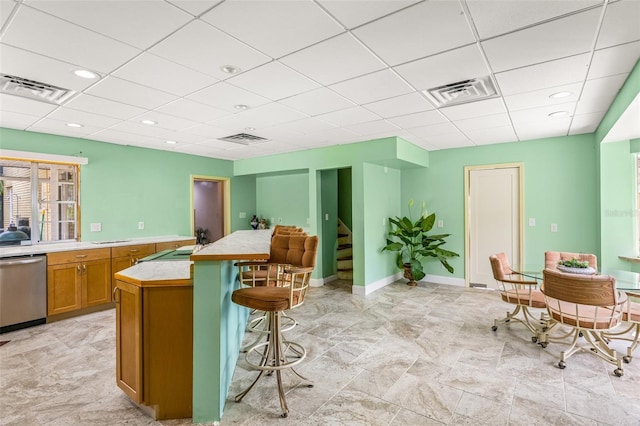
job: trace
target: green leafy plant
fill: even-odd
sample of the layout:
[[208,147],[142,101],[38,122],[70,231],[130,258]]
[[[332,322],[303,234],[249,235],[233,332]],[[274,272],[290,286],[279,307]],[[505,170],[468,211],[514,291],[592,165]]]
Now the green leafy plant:
[[569,260],[559,260],[558,265],[571,268],[586,268],[590,267],[588,261],[581,261],[576,258],[573,258]]
[[[392,229],[388,234],[387,245],[381,250],[397,252],[396,262],[397,268],[405,270],[405,278],[409,278],[409,284],[415,285],[415,281],[421,280],[425,275],[423,268],[422,261],[431,258],[435,258],[452,274],[455,269],[449,264],[447,259],[460,256],[459,254],[442,248],[450,234],[429,235],[429,233],[433,227],[436,220],[435,213],[427,214],[422,204],[422,213],[418,219],[414,221],[411,216],[411,208],[414,203],[412,198],[409,202],[409,216],[389,218]],[[410,270],[410,275],[406,273]]]

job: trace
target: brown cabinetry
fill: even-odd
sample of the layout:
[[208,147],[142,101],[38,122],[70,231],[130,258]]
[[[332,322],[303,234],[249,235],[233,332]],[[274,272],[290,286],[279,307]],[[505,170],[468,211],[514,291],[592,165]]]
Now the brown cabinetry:
[[174,250],[180,247],[192,245],[196,245],[196,238],[191,238],[193,239],[188,239],[177,241],[166,242],[156,243],[156,252],[167,250]]
[[193,290],[189,278],[177,285],[163,284],[156,281],[152,286],[146,287],[144,282],[125,282],[126,277],[119,275],[116,284],[114,295],[116,306],[116,384],[135,402],[139,404],[155,419],[187,418],[192,416]]
[[[141,244],[113,247],[111,250],[111,266],[112,274],[114,275],[118,272],[137,264],[138,260],[142,258],[150,255],[156,252],[156,244],[152,243],[147,244]],[[111,283],[111,288],[115,290],[115,276]]]
[[48,265],[47,272],[48,316],[69,312],[83,308],[104,304],[111,301],[111,275],[110,248],[48,253],[47,260]]

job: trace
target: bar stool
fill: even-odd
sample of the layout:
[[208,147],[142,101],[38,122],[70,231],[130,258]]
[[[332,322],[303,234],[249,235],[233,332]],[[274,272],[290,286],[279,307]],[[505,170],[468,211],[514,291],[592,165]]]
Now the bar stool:
[[248,364],[260,371],[258,375],[248,388],[235,397],[235,402],[240,402],[267,371],[269,375],[275,371],[280,402],[283,417],[287,417],[289,411],[286,402],[284,389],[281,374],[282,370],[288,369],[305,382],[309,388],[314,385],[307,379],[292,368],[304,360],[306,356],[306,350],[302,345],[284,339],[280,325],[282,314],[303,304],[313,269],[313,267],[296,267],[284,266],[280,285],[275,287],[257,287],[241,288],[232,292],[232,302],[253,309],[264,311],[266,315],[268,327],[267,340],[261,343],[256,343],[247,351],[245,358]]

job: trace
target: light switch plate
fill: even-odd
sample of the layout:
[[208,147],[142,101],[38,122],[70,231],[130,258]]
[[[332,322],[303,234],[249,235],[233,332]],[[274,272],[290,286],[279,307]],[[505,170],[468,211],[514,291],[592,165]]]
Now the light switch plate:
[[246,218],[246,212],[239,212],[239,218]]
[[90,227],[90,231],[93,232],[100,232],[101,230],[101,223],[91,223]]
[[554,233],[558,231],[558,227],[557,224],[551,224],[551,232],[555,232]]
[[536,222],[535,218],[529,218],[529,227],[534,227],[536,226]]
[[144,222],[138,222],[138,228],[139,230],[143,230],[145,225]]

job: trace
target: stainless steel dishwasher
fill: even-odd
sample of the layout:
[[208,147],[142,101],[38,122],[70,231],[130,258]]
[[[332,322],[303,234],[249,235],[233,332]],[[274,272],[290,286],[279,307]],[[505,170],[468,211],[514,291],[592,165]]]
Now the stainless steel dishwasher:
[[46,255],[35,255],[19,257],[0,258],[0,334],[44,323],[46,322],[47,304],[46,269]]

